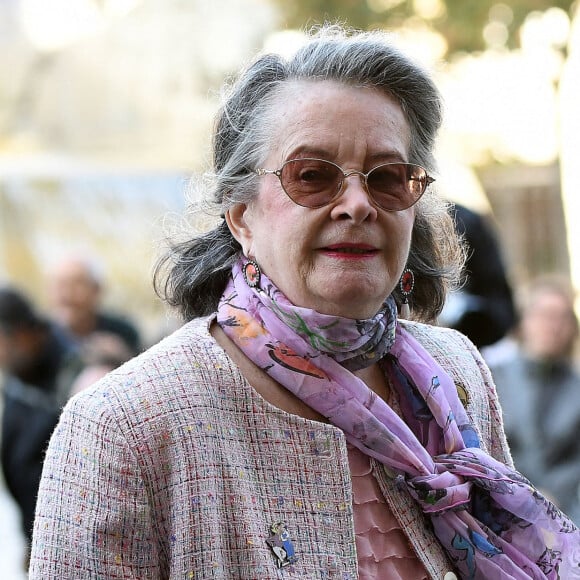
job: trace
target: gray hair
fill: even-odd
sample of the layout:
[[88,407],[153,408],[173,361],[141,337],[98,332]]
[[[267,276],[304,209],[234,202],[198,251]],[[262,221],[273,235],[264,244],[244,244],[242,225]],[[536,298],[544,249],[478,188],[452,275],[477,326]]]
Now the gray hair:
[[[434,148],[436,136],[442,121],[442,102],[440,94],[429,74],[396,47],[387,34],[380,32],[353,32],[334,25],[310,32],[308,40],[288,61],[273,53],[260,56],[244,71],[230,88],[218,113],[213,138],[213,166],[215,181],[212,201],[223,215],[234,204],[250,202],[258,193],[257,177],[253,172],[265,159],[270,143],[268,135],[273,125],[276,99],[290,82],[331,80],[351,86],[375,88],[397,99],[409,124],[411,137],[409,161],[423,166],[431,172],[435,171]],[[154,279],[157,292],[171,305],[178,308],[186,320],[214,312],[225,288],[232,264],[241,257],[241,248],[223,220],[218,226],[206,233],[181,243],[173,243],[168,252],[157,264]],[[432,192],[428,190],[418,203],[407,266],[415,275],[415,288],[410,301],[414,319],[433,322],[441,311],[449,287],[457,281],[463,261],[463,255],[447,205]],[[397,303],[402,302],[398,287],[393,293]]]

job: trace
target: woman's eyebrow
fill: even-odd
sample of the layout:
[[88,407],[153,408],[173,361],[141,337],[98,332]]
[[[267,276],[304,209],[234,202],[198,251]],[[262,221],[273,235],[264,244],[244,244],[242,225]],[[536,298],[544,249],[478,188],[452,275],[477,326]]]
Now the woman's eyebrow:
[[367,160],[378,162],[406,162],[407,156],[403,155],[400,151],[396,150],[392,150],[386,151],[378,152],[371,154],[367,157]]

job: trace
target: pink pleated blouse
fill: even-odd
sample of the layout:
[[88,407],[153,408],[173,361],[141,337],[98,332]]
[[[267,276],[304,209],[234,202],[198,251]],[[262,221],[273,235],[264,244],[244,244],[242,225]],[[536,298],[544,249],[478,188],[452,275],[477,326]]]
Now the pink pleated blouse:
[[354,521],[359,570],[359,580],[375,580],[379,578],[387,578],[391,580],[426,580],[428,576],[423,565],[415,554],[398,522],[387,505],[372,471],[369,457],[349,444],[348,455],[352,480]]

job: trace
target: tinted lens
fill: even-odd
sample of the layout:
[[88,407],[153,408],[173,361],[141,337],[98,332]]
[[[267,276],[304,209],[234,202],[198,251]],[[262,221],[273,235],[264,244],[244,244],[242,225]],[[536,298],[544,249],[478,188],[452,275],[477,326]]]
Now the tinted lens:
[[368,174],[367,183],[370,193],[378,205],[385,209],[393,211],[402,210],[412,206],[422,195],[427,185],[427,173],[422,167],[416,165],[403,163],[394,163],[379,166],[375,168]]
[[291,199],[299,205],[312,208],[321,207],[331,202],[339,191],[342,178],[342,173],[338,167],[331,163],[323,160],[302,158],[288,161],[281,167],[280,177],[283,188]]

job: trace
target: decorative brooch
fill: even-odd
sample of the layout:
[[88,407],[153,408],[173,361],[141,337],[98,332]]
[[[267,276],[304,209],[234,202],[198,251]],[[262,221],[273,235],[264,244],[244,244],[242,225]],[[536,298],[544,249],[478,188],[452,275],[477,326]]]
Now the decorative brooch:
[[298,557],[295,554],[294,547],[290,539],[290,536],[285,525],[281,522],[276,522],[269,527],[270,535],[267,539],[266,542],[276,557],[276,564],[279,569],[287,566],[296,562]]

